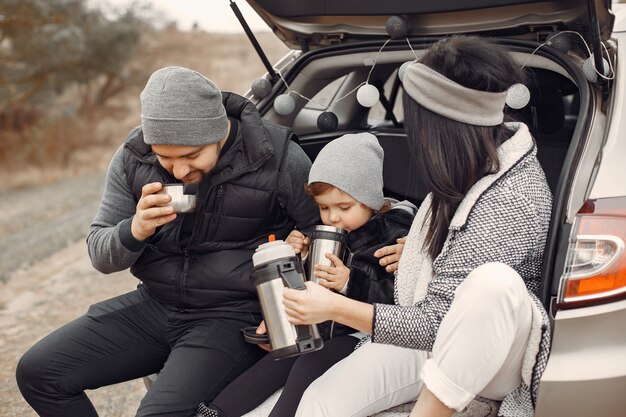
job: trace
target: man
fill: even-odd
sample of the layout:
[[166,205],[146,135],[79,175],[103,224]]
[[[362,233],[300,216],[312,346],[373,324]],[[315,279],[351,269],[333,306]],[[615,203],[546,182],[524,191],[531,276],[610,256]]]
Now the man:
[[[136,291],[91,306],[87,314],[52,333],[26,352],[17,367],[17,382],[24,397],[39,415],[89,417],[98,415],[83,391],[159,372],[159,376],[142,401],[136,416],[192,416],[200,402],[210,400],[228,383],[264,355],[264,351],[245,342],[239,329],[259,324],[262,318],[251,276],[251,253],[271,234],[284,239],[293,227],[306,228],[320,221],[316,206],[303,190],[311,163],[287,128],[263,121],[253,104],[242,97],[222,92],[205,76],[183,67],[166,67],[153,73],[141,95],[142,125],[132,131],[110,164],[101,205],[86,239],[92,263],[100,272],[107,273],[128,269],[141,281]],[[178,182],[197,188],[197,205],[194,213],[175,213],[167,194],[158,194],[164,184]]]

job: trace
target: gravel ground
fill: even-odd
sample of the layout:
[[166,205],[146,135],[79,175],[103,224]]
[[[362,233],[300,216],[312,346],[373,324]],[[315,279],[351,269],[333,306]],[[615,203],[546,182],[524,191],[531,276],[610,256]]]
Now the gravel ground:
[[[103,174],[99,173],[46,186],[0,193],[0,253],[0,417],[28,417],[36,415],[19,394],[15,381],[15,367],[22,354],[34,343],[55,329],[84,313],[92,303],[132,290],[137,281],[126,272],[105,276],[94,270],[88,258],[85,242],[87,228],[96,211],[103,186]],[[87,392],[102,417],[124,417],[133,415],[145,391],[142,381],[137,380]]]
[[0,196],[0,248],[0,281],[6,282],[12,272],[32,264],[52,254],[71,243],[86,236],[87,228],[97,209],[104,182],[103,173],[91,174],[49,185],[2,192]]

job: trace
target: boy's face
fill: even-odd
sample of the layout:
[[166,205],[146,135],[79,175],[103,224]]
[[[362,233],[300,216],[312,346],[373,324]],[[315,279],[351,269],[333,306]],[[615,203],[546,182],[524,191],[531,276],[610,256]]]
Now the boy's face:
[[325,225],[339,227],[351,231],[355,230],[367,223],[374,213],[372,209],[364,205],[356,200],[348,194],[334,187],[324,193],[313,197],[319,207],[321,220]]

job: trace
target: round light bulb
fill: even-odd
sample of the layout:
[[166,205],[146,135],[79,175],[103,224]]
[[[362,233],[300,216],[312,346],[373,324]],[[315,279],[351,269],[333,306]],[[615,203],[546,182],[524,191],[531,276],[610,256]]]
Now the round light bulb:
[[[582,66],[582,70],[585,77],[589,82],[596,83],[598,80],[598,74],[595,67],[594,54],[593,54],[583,62]],[[601,72],[605,77],[609,76],[609,69],[610,67],[608,62],[603,56],[602,60],[603,64],[603,71]]]
[[386,25],[386,31],[393,39],[405,37],[408,32],[409,28],[407,21],[403,17],[399,16],[392,16],[387,19]]
[[272,86],[269,80],[264,78],[260,78],[253,81],[251,85],[251,91],[254,96],[260,99],[264,98],[270,93]]
[[377,88],[370,84],[365,84],[358,89],[356,97],[359,104],[365,107],[373,107],[378,101],[380,96]]
[[338,126],[338,119],[335,113],[328,111],[320,113],[317,120],[317,125],[320,131],[324,132],[328,132],[335,131]]
[[294,111],[295,107],[295,100],[288,94],[283,94],[276,97],[273,104],[274,109],[278,114],[283,115],[289,115]]
[[525,85],[520,83],[516,83],[511,86],[507,91],[506,102],[507,106],[513,109],[520,109],[524,107],[529,103],[530,97],[530,91]]

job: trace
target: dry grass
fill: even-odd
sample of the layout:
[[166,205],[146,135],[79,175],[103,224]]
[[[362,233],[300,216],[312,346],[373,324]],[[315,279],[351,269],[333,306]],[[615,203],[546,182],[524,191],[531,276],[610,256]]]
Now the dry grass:
[[[218,84],[222,90],[235,92],[241,94],[248,90],[250,83],[266,71],[260,59],[245,35],[241,34],[215,34],[203,32],[180,32],[172,30],[167,30],[150,37],[143,37],[144,49],[133,64],[147,67],[146,78],[152,71],[165,66],[176,65],[185,66],[203,73]],[[274,62],[287,52],[287,48],[269,32],[258,33],[258,40],[268,56],[270,62]]]
[[[106,108],[95,108],[90,116],[59,119],[46,125],[33,126],[21,132],[0,132],[0,191],[49,182],[90,171],[105,169],[112,154],[121,143],[129,130],[140,123],[139,93],[152,72],[164,66],[185,66],[201,72],[218,84],[222,90],[243,94],[255,78],[265,73],[265,69],[245,34],[214,34],[201,31],[181,32],[171,28],[158,32],[147,33],[143,36],[135,58],[129,64],[129,69],[137,74],[137,85],[132,86],[106,104]],[[289,50],[269,32],[258,33],[258,39],[271,62],[275,62]],[[63,98],[64,102],[71,101],[73,92]]]

